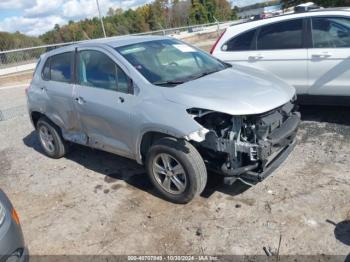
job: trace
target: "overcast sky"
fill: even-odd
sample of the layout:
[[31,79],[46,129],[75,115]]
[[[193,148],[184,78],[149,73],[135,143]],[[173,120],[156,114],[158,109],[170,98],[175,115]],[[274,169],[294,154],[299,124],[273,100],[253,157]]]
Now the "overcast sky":
[[[86,17],[90,18],[98,15],[97,11],[96,0],[0,0],[0,31],[14,32],[17,31],[30,35],[38,35],[52,29],[56,23],[60,25],[66,24],[69,20],[77,21]],[[102,13],[105,14],[110,7],[115,8],[121,7],[122,9],[134,8],[154,0],[99,0]],[[261,2],[266,0],[231,0],[232,4],[240,6],[251,4],[257,2]]]

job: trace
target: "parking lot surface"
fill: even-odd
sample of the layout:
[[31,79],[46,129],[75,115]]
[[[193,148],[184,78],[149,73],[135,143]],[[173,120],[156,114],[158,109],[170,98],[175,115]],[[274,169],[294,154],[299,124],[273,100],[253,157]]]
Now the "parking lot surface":
[[213,173],[203,195],[186,205],[177,205],[164,201],[156,195],[142,167],[130,160],[107,153],[74,145],[72,152],[64,158],[57,160],[47,158],[43,153],[25,110],[24,87],[0,88],[0,109],[8,114],[0,123],[0,185],[10,198],[19,213],[26,241],[32,254],[188,254],[240,254],[249,255],[264,254],[263,246],[276,253],[280,236],[282,237],[280,254],[311,254],[348,255],[350,251],[350,161],[350,109],[334,107],[301,107],[303,120],[298,135],[298,145],[283,165],[263,182],[253,187],[249,187],[239,182],[230,187],[223,186]]

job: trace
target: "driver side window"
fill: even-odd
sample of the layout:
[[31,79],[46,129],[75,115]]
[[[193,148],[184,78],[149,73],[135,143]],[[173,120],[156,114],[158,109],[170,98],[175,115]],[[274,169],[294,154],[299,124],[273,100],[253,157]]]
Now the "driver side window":
[[105,54],[101,52],[93,50],[85,50],[79,52],[78,59],[77,74],[77,78],[78,84],[91,87],[104,89],[126,93],[128,93],[129,89],[129,81],[128,77],[122,70],[119,66],[114,63],[114,61]]

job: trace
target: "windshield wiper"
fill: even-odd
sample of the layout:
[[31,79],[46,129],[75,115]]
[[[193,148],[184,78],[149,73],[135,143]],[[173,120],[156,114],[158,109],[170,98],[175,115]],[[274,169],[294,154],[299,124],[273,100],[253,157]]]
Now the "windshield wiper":
[[190,77],[183,80],[170,80],[164,81],[160,80],[152,83],[155,85],[164,86],[170,86],[182,84],[188,81],[194,80],[205,76],[211,74],[215,73],[222,70],[215,69],[217,70],[214,70],[202,72],[198,74],[190,76]]
[[169,86],[183,84],[184,82],[185,81],[177,80],[170,80],[164,81],[160,80],[160,81],[153,82],[154,85],[163,86]]

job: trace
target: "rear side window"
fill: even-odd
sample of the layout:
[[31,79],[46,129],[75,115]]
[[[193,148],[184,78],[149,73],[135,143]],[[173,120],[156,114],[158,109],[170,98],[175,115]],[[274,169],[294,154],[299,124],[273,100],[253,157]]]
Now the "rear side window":
[[66,52],[68,53],[64,53],[53,56],[50,59],[50,79],[53,81],[64,82],[69,83],[67,82],[71,82],[73,54],[72,52]]
[[312,28],[313,48],[345,48],[350,47],[350,19],[338,17],[317,17],[312,19]]
[[37,73],[37,68],[38,70],[39,65],[41,62],[41,58],[39,58],[35,67],[34,71],[33,76]]
[[260,30],[257,41],[257,49],[260,50],[285,49],[297,49],[303,47],[303,19],[298,19],[276,23],[269,25],[263,26]]
[[42,71],[42,76],[43,80],[49,81],[50,79],[50,59],[49,57],[46,61]]
[[105,54],[101,52],[92,50],[87,50],[79,52],[78,79],[78,83],[81,85],[88,86],[110,90],[119,91],[119,92],[128,93],[129,81],[127,76],[114,61]]
[[255,47],[253,43],[254,35],[255,37],[256,30],[252,30],[247,32],[246,32],[239,35],[231,39],[222,46],[222,51],[245,51],[255,49]]

